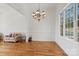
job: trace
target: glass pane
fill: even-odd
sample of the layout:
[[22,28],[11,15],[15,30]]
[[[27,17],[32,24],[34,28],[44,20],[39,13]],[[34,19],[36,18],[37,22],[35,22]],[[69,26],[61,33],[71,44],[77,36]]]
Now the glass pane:
[[60,16],[60,35],[63,36],[63,21],[64,17],[63,19],[63,13],[61,13]]
[[78,28],[77,31],[78,35],[78,42],[79,40],[79,20],[77,21],[78,25],[77,24]]
[[76,5],[78,6],[77,9],[77,16],[79,20],[79,3]]

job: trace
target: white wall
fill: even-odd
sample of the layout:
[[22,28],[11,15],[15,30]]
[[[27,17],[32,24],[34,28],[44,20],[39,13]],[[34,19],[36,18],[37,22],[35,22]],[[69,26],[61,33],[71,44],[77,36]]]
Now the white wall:
[[[55,14],[54,10],[55,12],[55,7],[53,6],[46,8],[41,8],[41,10],[45,10],[47,13],[46,12],[47,17],[46,15],[45,19],[43,19],[39,22],[31,17],[29,18],[31,18],[30,23],[30,34],[33,38],[33,40],[38,41],[54,41],[55,37],[55,24],[54,26],[55,22],[55,15],[53,14]],[[36,8],[36,10],[37,10],[37,9]],[[31,12],[32,12],[32,11],[31,10]],[[52,36],[52,34],[53,34],[53,35]]]
[[[27,36],[32,36],[33,40],[36,41],[54,41],[55,37],[55,25],[54,27],[55,21],[55,15],[53,14],[55,14],[54,10],[56,9],[55,6],[56,5],[51,5],[50,7],[50,4],[41,4],[42,7],[41,10],[45,10],[47,12],[47,16],[46,16],[44,20],[43,18],[43,20],[39,22],[32,18],[32,13],[34,9],[35,12],[38,8],[38,4],[32,3],[33,4],[28,3],[30,4],[16,4],[14,5],[12,4],[16,9],[22,13],[24,13],[25,16],[27,20],[26,20],[28,23],[28,29],[29,35]],[[47,5],[48,5],[48,7],[44,6]],[[52,34],[53,32],[53,36]],[[52,24],[53,24],[53,25],[52,26]],[[17,30],[18,30],[18,29],[17,28]]]
[[[56,8],[54,7],[56,6],[50,6],[49,4],[49,6],[45,8],[41,8],[41,9],[46,11],[47,12],[47,16],[43,20],[39,22],[35,20],[32,18],[32,14],[33,10],[37,10],[38,6],[38,4],[15,4],[14,7],[16,8],[14,8],[7,4],[0,4],[0,10],[2,14],[0,14],[1,16],[0,17],[1,21],[0,22],[0,29],[1,27],[0,32],[1,32],[5,34],[7,33],[14,32],[22,32],[26,33],[27,36],[32,36],[33,38],[33,40],[38,41],[54,41],[55,37],[55,25],[54,27],[55,21],[55,12],[54,12]],[[44,7],[44,4],[40,5]],[[47,5],[46,3],[45,5]],[[52,34],[54,35],[51,35]]]
[[[64,38],[66,37],[61,37],[59,32],[60,32],[59,26],[60,28],[59,22],[58,13],[56,15],[56,33],[55,31],[56,35],[55,38],[56,36],[56,40],[55,40],[59,45],[67,54],[71,56],[75,55],[79,55],[79,43],[74,41],[70,39]],[[57,12],[59,12],[61,9],[62,11],[62,8],[67,4],[59,4],[57,8]]]
[[8,5],[6,4],[0,4],[0,13],[1,11],[0,16],[0,28],[1,28],[0,32],[4,33],[5,34],[12,32],[22,32],[23,34],[23,32],[27,34],[28,32],[28,19],[24,17],[24,16],[14,9]]

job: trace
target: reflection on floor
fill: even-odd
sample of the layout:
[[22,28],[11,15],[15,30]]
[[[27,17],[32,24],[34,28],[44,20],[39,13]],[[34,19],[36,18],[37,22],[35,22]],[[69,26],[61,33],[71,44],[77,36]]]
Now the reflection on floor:
[[35,41],[37,42],[32,42],[28,43],[24,42],[12,43],[5,43],[1,42],[0,45],[0,55],[7,56],[66,56],[65,52],[54,42],[41,42],[37,41],[39,42]]

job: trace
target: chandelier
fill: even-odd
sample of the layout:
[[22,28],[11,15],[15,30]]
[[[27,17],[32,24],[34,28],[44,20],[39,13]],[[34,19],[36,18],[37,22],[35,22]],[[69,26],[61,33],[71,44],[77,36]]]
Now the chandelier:
[[42,19],[44,19],[46,15],[46,12],[45,11],[41,11],[40,8],[40,3],[39,6],[38,10],[35,11],[37,12],[33,11],[32,16],[33,18],[39,21]]

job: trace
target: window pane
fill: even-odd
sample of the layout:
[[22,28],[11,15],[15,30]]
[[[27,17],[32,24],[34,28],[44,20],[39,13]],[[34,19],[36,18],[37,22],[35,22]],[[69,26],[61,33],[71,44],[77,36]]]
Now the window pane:
[[63,36],[63,21],[64,17],[63,19],[63,13],[61,13],[60,16],[60,35]]
[[77,24],[78,30],[77,28],[78,37],[77,35],[78,39],[79,42],[79,19],[77,22],[78,26]]
[[69,38],[73,38],[73,26],[75,18],[75,12],[74,14],[75,10],[75,4],[73,4],[69,5],[66,9],[65,14],[65,36],[68,36]]
[[79,3],[76,5],[78,5],[77,8],[77,16],[79,20]]

